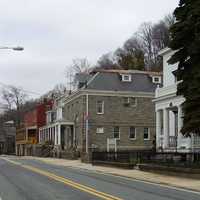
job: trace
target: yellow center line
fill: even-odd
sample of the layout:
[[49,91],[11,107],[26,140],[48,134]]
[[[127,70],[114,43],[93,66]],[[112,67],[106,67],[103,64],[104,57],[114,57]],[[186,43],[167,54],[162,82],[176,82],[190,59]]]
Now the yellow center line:
[[107,200],[122,200],[122,199],[106,193],[96,190],[95,189],[73,181],[63,177],[61,177],[47,171],[39,169],[40,168],[33,167],[29,165],[25,165],[20,163],[6,158],[1,158],[15,165],[18,165],[24,168],[29,170],[47,177],[57,181],[60,182],[64,183],[64,184],[72,187],[85,192],[101,198]]

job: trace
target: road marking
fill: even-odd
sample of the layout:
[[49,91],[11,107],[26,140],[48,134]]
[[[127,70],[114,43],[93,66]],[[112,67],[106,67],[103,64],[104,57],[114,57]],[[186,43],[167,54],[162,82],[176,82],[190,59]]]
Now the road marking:
[[40,169],[35,167],[33,167],[29,165],[25,165],[21,163],[5,158],[0,158],[5,160],[7,160],[6,161],[24,168],[29,170],[47,177],[57,181],[60,182],[64,183],[64,184],[72,187],[85,192],[101,198],[105,200],[122,200],[122,199],[106,193],[95,190],[95,189],[88,186],[83,185],[63,177],[58,176],[54,174]]
[[[161,187],[175,190],[180,191],[196,194],[200,195],[200,192],[198,191],[182,188],[177,186],[177,187],[175,186],[165,185],[165,183],[156,183],[149,181],[142,180],[135,178],[129,177],[125,177],[120,175],[108,173],[106,173],[99,171],[92,171],[93,173],[100,174],[107,176],[115,177],[116,178],[120,178],[126,180],[132,181],[139,182],[151,185],[153,185]],[[90,170],[86,169],[76,167],[76,169],[79,169],[83,171],[86,170],[84,171],[88,171]],[[75,169],[75,167],[68,166],[70,167],[67,168]]]

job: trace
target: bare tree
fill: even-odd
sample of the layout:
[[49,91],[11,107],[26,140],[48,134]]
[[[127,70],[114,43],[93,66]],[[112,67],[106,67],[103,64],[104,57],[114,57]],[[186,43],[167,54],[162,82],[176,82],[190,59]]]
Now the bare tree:
[[67,85],[70,93],[71,92],[73,88],[74,90],[75,85],[74,81],[76,74],[83,73],[84,73],[88,74],[90,71],[92,67],[88,60],[86,59],[88,58],[77,58],[72,60],[72,64],[68,66],[67,67],[66,73],[66,77],[68,81],[67,84]]
[[169,14],[165,16],[163,22],[164,20],[164,22],[167,26],[168,28],[172,26],[175,22],[175,20],[176,20],[174,15],[170,13],[171,14]]
[[152,32],[153,36],[153,42],[154,48],[156,52],[156,54],[162,49],[166,47],[169,43],[169,29],[165,23],[164,21],[160,21],[160,22],[154,25],[153,28]]
[[120,68],[116,61],[115,56],[111,53],[105,53],[107,54],[103,54],[99,59],[97,62],[97,64],[96,68],[99,69],[97,68],[104,69],[118,69]]
[[61,84],[56,84],[52,92],[53,92],[53,96],[55,97],[59,97],[65,94],[67,90],[66,86],[64,84],[60,83]]
[[71,70],[75,73],[87,72],[86,73],[90,70],[89,69],[91,66],[86,58],[75,58],[77,59],[73,59],[72,64],[70,67],[70,71]]
[[7,104],[10,110],[16,110],[16,118],[15,120],[18,125],[20,123],[21,115],[21,108],[23,104],[24,104],[27,97],[27,95],[22,88],[20,88],[13,86],[8,86],[4,88],[3,87],[2,94],[2,98]]
[[149,69],[153,66],[155,62],[155,58],[153,42],[153,24],[150,22],[146,22],[141,25],[137,34],[141,38],[143,51],[145,54],[145,61],[147,69]]
[[3,89],[1,91],[2,95],[1,93],[1,98],[4,100],[6,104],[8,109],[11,110],[12,106],[12,99],[9,92],[7,91],[9,90]]
[[144,55],[146,67],[149,70],[159,68],[157,69],[161,69],[162,63],[162,59],[158,56],[158,52],[162,49],[168,46],[170,39],[169,29],[171,24],[173,23],[173,19],[171,15],[167,15],[164,19],[155,24],[153,24],[150,22],[143,23],[140,27],[138,32],[137,33],[141,40],[142,45],[141,46],[145,56]]

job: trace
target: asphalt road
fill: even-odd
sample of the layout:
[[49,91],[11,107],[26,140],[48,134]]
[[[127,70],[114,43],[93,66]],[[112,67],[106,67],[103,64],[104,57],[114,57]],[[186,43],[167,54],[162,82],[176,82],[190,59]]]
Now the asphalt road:
[[0,157],[0,200],[77,200],[94,200],[98,199],[115,200],[125,199],[130,200],[200,200],[200,194],[194,192],[183,190],[175,189],[128,179],[92,172],[85,170],[81,170],[64,167],[55,166],[44,163],[40,161],[12,158]]

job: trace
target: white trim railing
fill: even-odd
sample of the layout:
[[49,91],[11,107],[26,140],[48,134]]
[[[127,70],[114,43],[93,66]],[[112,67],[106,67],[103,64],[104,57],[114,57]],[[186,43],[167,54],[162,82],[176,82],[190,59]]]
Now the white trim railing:
[[174,84],[166,87],[159,88],[159,86],[156,90],[155,95],[156,98],[163,97],[163,96],[176,94],[177,90],[177,85],[182,81],[179,81]]

